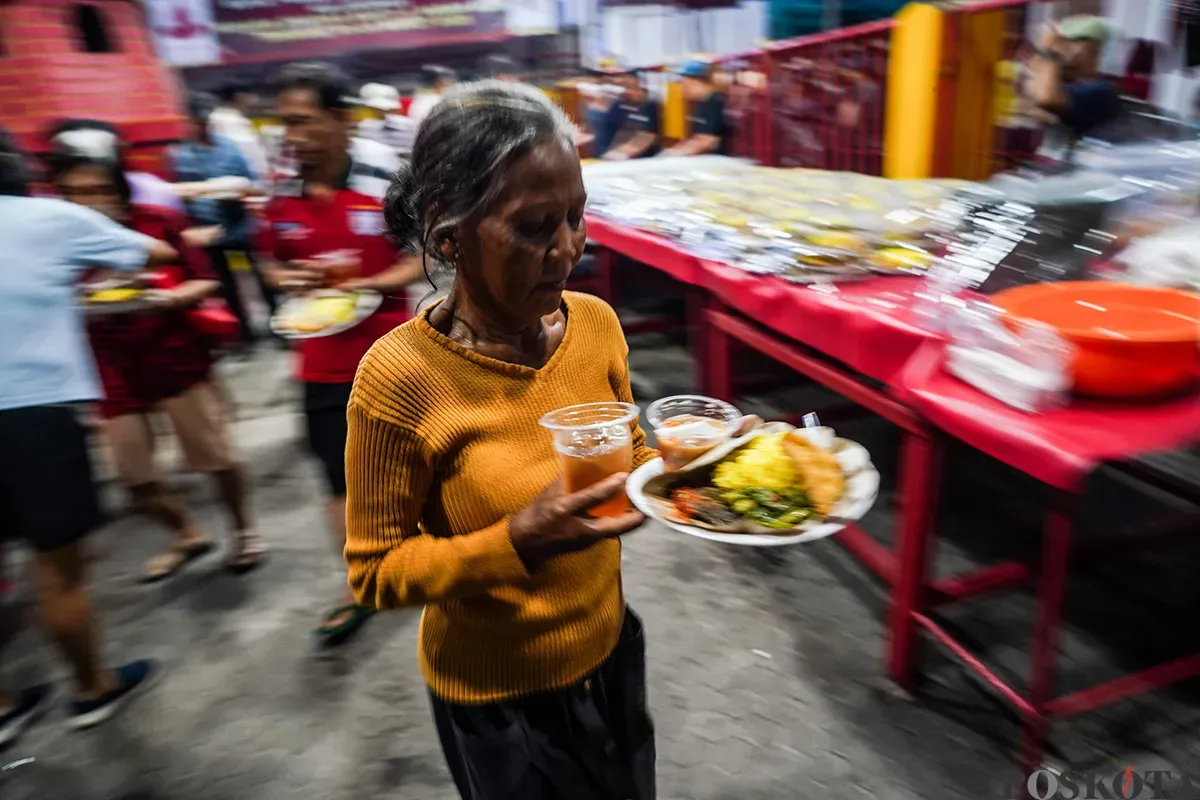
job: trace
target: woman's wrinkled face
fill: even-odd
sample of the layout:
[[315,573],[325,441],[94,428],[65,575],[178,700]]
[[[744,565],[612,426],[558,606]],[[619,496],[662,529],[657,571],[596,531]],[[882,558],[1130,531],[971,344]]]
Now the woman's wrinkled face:
[[473,297],[498,316],[497,323],[508,325],[530,325],[559,308],[568,276],[583,254],[587,231],[584,213],[586,198],[578,155],[572,144],[557,136],[537,144],[531,151],[511,164],[502,179],[505,190],[483,217],[461,226],[457,239],[462,250],[459,269]]

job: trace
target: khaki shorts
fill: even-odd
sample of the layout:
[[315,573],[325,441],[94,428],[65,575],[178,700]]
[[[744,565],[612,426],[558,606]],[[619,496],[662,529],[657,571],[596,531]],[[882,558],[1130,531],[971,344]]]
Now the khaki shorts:
[[155,437],[151,416],[155,412],[162,412],[170,419],[186,462],[193,471],[209,473],[230,469],[238,464],[229,436],[225,402],[216,387],[211,382],[200,382],[181,395],[158,403],[153,412],[120,416],[106,421],[104,426],[118,474],[127,486],[136,486],[158,481],[159,477],[154,461]]

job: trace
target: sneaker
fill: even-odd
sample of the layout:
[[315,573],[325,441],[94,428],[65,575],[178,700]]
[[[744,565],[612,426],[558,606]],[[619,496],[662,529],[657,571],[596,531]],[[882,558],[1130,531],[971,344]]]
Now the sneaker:
[[92,700],[76,700],[70,704],[67,723],[71,728],[80,730],[92,727],[104,722],[113,716],[130,700],[150,684],[151,680],[161,672],[161,663],[153,658],[132,662],[114,670],[117,684],[115,688],[104,695]]
[[52,684],[41,684],[23,690],[17,698],[16,706],[10,711],[0,716],[0,749],[14,742],[20,735],[47,710],[53,693]]

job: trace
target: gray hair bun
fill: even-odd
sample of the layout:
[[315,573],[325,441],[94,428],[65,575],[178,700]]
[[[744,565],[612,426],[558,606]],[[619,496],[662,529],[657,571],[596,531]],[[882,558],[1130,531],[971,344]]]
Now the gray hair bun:
[[427,269],[430,262],[451,268],[440,247],[463,222],[486,211],[503,191],[505,169],[543,140],[558,137],[572,143],[576,129],[564,113],[539,90],[529,85],[488,80],[460,85],[446,94],[421,124],[413,144],[411,159],[396,173],[385,200],[385,219],[391,235],[405,250],[422,253]]

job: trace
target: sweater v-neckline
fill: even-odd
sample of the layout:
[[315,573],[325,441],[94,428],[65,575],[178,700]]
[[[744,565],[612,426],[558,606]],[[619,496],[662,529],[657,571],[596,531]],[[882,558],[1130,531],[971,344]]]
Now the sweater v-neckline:
[[418,315],[417,319],[419,326],[426,336],[445,349],[487,369],[514,377],[533,378],[549,374],[562,359],[572,339],[575,326],[572,321],[575,315],[571,299],[564,292],[562,302],[565,313],[565,325],[564,336],[548,360],[540,368],[501,360],[483,355],[455,341],[435,328],[429,321],[430,314],[442,301],[440,300]]

